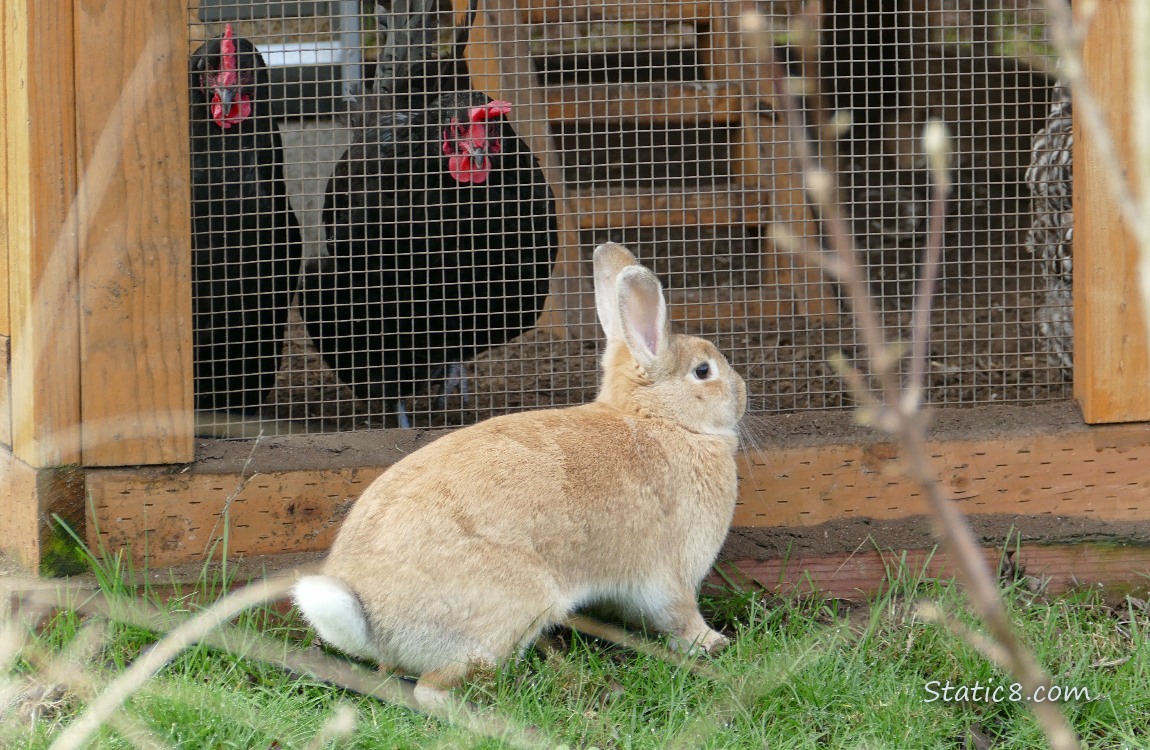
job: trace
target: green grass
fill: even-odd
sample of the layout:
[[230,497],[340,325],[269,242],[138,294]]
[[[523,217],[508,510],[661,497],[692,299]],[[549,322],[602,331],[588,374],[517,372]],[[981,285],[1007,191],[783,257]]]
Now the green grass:
[[[712,619],[735,637],[730,648],[698,668],[565,631],[497,673],[477,679],[464,693],[488,715],[534,729],[541,746],[620,748],[964,748],[970,731],[993,740],[995,748],[1038,748],[1045,744],[1025,705],[1011,701],[928,701],[927,684],[1007,686],[1013,681],[941,626],[922,621],[916,606],[921,599],[934,601],[972,627],[958,586],[893,569],[888,592],[863,606],[743,591],[707,601]],[[182,748],[494,748],[506,745],[458,726],[352,693],[256,660],[199,645],[185,652],[127,701],[124,712],[163,745]],[[1032,593],[1020,583],[1007,588],[1013,620],[1061,687],[1087,689],[1092,698],[1064,704],[1073,724],[1090,748],[1150,747],[1150,651],[1144,646],[1150,615],[1137,599],[1109,605],[1091,590],[1053,598]],[[25,639],[8,677],[43,684],[49,664],[63,662],[89,627],[106,623],[107,629],[83,659],[98,691],[124,670],[159,636],[146,629],[64,610],[23,629]],[[0,723],[0,747],[45,748],[84,706],[81,696],[58,689],[38,698],[23,697]],[[293,613],[267,606],[245,613],[233,626],[240,632],[260,633],[289,651],[307,648],[311,635]],[[222,581],[207,576],[200,586],[161,597],[149,590],[135,594],[182,616],[204,609],[222,590]],[[354,731],[321,745],[313,740],[341,705],[350,708],[356,719]],[[104,568],[101,587],[114,598],[132,595],[121,579],[126,571]],[[93,747],[133,748],[120,729],[102,728]]]

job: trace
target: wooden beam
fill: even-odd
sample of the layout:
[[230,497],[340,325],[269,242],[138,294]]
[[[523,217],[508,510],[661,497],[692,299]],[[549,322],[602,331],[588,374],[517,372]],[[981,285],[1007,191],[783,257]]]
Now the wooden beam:
[[[807,593],[814,592],[831,599],[856,600],[889,590],[892,571],[903,571],[907,576],[946,579],[955,577],[955,570],[943,552],[930,548],[910,550],[874,550],[792,558],[726,560],[717,567],[739,585],[759,585],[771,591]],[[1150,549],[1143,547],[1119,547],[1111,545],[1079,544],[1054,546],[1022,545],[1017,549],[985,548],[983,552],[992,569],[1000,569],[1004,560],[1017,574],[1027,576],[1032,585],[1044,587],[1050,594],[1058,594],[1087,585],[1100,585],[1106,599],[1120,601],[1127,594],[1144,598],[1150,590],[1147,574],[1150,569]],[[706,583],[719,589],[728,589],[727,582],[719,574],[711,574]]]
[[688,123],[727,124],[739,121],[741,104],[736,91],[731,86],[715,85],[661,83],[657,84],[620,84],[593,86],[558,86],[547,92],[547,115],[551,122],[609,123],[613,122],[633,124],[684,124]]
[[[1137,467],[1150,464],[1150,425],[1123,425],[1100,429],[1079,429],[998,439],[971,439],[931,443],[931,457],[948,491],[964,513],[1039,516],[1078,516],[1107,521],[1150,521],[1150,503],[1143,502],[1150,490],[1150,475]],[[889,443],[864,443],[775,450],[745,454],[741,470],[741,493],[733,524],[742,527],[810,526],[844,518],[896,519],[929,514],[929,509],[919,487],[899,474],[897,448]]]
[[0,448],[0,549],[12,555],[29,571],[58,575],[79,572],[81,560],[75,543],[54,520],[60,517],[79,534],[84,534],[84,484],[81,474],[74,468],[36,469],[19,460],[8,449]]
[[84,465],[114,465],[184,462],[193,459],[190,208],[186,34],[186,11],[179,3],[137,3],[126,0],[110,0],[102,3],[78,3],[74,28],[77,59],[101,62],[99,75],[84,75],[85,84],[77,89],[76,122],[78,156],[83,169],[78,188],[79,222]]
[[12,358],[10,407],[13,421],[13,447],[16,457],[35,468],[80,462],[80,368],[76,225],[75,60],[72,46],[72,0],[10,0],[3,4],[6,174],[5,196],[8,238],[9,299]]
[[160,470],[96,470],[88,474],[92,521],[87,527],[89,545],[102,545],[109,550],[130,549],[134,560],[153,566],[175,565],[222,555],[225,545],[229,556],[243,557],[281,553],[325,550],[329,547],[349,506],[383,469],[363,468],[271,472],[247,476],[240,474],[175,474]]
[[769,208],[764,194],[736,186],[720,186],[713,192],[680,191],[672,190],[639,192],[634,190],[608,189],[573,193],[571,198],[575,207],[580,229],[598,229],[666,226],[721,226],[737,224],[763,225],[769,222]]
[[529,22],[539,24],[549,22],[571,22],[587,20],[646,20],[651,19],[710,22],[716,12],[711,2],[693,2],[689,0],[674,0],[667,2],[647,2],[621,3],[617,0],[534,0],[530,2],[520,2],[520,8],[526,4]]
[[35,569],[39,557],[40,541],[38,517],[38,501],[36,487],[36,471],[16,458],[9,449],[0,448],[0,543],[5,551],[13,555],[26,568]]
[[817,318],[838,314],[839,308],[838,297],[828,275],[802,253],[806,248],[820,246],[821,231],[813,205],[803,186],[803,169],[785,125],[772,114],[760,112],[760,99],[768,97],[766,82],[747,80],[744,85],[748,93],[743,102],[745,114],[733,151],[732,166],[739,184],[761,196],[769,211],[769,223],[782,235],[794,238],[789,242],[776,241],[768,232],[763,252],[778,259],[774,264],[779,284],[795,291],[796,315]]
[[[7,201],[0,200],[0,335],[10,336],[11,331],[9,301],[9,271],[8,226],[9,222]],[[8,36],[8,14],[0,11],[0,81],[7,85],[7,62],[9,41]],[[0,95],[0,133],[9,134],[8,114],[8,95]],[[9,184],[7,170],[7,149],[0,146],[0,187],[6,190]],[[0,411],[7,411],[7,396],[0,394]],[[10,436],[5,444],[10,446]]]
[[[358,435],[368,448],[351,449],[342,434],[270,439],[252,449],[219,443],[212,451],[232,451],[235,460],[194,465],[182,473],[156,469],[89,470],[86,483],[92,500],[89,536],[94,543],[96,527],[110,549],[129,548],[140,563],[146,549],[158,565],[197,560],[222,531],[225,510],[229,518],[231,552],[251,555],[325,549],[345,506],[383,469],[418,442],[385,456],[376,447],[411,438],[410,430]],[[1150,505],[1142,502],[1150,487],[1144,468],[1150,461],[1150,425],[1089,428],[1070,420],[1054,430],[1028,426],[1026,412],[1046,413],[1042,409],[998,407],[985,415],[993,421],[981,434],[1007,421],[1029,429],[983,437],[950,431],[931,440],[932,456],[963,512],[995,519],[984,538],[1004,537],[1011,529],[1041,524],[1045,541],[1122,540],[1123,528],[1134,541],[1136,525],[1150,526]],[[733,525],[747,533],[773,528],[794,538],[808,529],[822,537],[828,523],[861,523],[869,529],[842,535],[840,552],[851,551],[883,523],[926,518],[927,510],[917,488],[896,474],[897,450],[868,434],[831,444],[796,445],[790,418],[784,415],[750,427],[763,445],[742,457],[741,494]],[[805,420],[803,429],[834,435],[816,420]],[[849,415],[839,415],[837,428],[849,433]],[[787,438],[769,444],[761,438],[772,431]],[[929,547],[925,531],[913,544]]]
[[[1077,109],[1074,114],[1074,186],[1073,191],[1075,276],[1074,283],[1074,392],[1089,423],[1121,422],[1150,419],[1150,359],[1145,305],[1137,281],[1138,247],[1122,220],[1111,188],[1086,120]],[[1147,126],[1133,121],[1134,82],[1132,78],[1128,15],[1131,0],[1115,0],[1099,4],[1090,21],[1083,48],[1084,74],[1108,121],[1118,152],[1130,166],[1129,180],[1136,185],[1132,129]]]
[[11,381],[11,373],[10,338],[6,336],[0,336],[0,446],[11,451],[12,445]]

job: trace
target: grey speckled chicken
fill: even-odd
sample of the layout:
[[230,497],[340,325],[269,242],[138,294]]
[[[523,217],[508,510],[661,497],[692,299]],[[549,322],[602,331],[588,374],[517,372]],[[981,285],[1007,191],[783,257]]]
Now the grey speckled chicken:
[[1027,247],[1039,262],[1039,272],[1045,284],[1035,317],[1039,332],[1050,354],[1052,365],[1061,367],[1064,379],[1071,380],[1073,360],[1072,281],[1073,277],[1072,244],[1074,218],[1072,208],[1072,108],[1068,87],[1061,82],[1055,85],[1051,100],[1051,108],[1046,123],[1033,140],[1031,164],[1026,173],[1026,181],[1032,196],[1032,224],[1026,239]]

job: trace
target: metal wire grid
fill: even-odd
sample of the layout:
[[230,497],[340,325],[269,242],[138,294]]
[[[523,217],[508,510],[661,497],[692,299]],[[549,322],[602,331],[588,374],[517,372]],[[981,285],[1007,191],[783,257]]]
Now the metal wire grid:
[[[754,409],[764,412],[846,407],[853,401],[829,363],[834,354],[857,355],[856,335],[837,288],[813,263],[786,253],[768,238],[769,221],[786,221],[813,243],[821,242],[818,218],[802,194],[800,167],[769,103],[748,95],[735,24],[736,5],[570,0],[545,7],[531,3],[523,30],[491,28],[481,9],[469,52],[472,86],[514,104],[510,119],[556,189],[557,255],[547,303],[526,325],[466,314],[473,302],[424,306],[425,321],[408,321],[396,337],[353,337],[345,348],[410,348],[411,368],[376,368],[371,376],[393,382],[366,382],[318,352],[302,293],[282,311],[284,349],[258,415],[312,430],[396,426],[402,418],[417,426],[463,423],[522,408],[579,403],[593,398],[597,382],[596,341],[580,336],[591,322],[586,255],[608,238],[631,246],[664,280],[678,328],[713,338],[747,378]],[[1044,401],[1069,397],[1069,152],[1067,139],[1045,138],[1054,89],[1039,5],[1026,0],[858,2],[827,2],[819,66],[823,91],[836,109],[850,113],[853,125],[839,143],[835,162],[871,283],[892,333],[905,328],[926,227],[927,178],[917,134],[927,116],[945,118],[955,137],[956,192],[947,221],[944,275],[932,332],[930,401],[941,405]],[[422,144],[387,167],[404,173],[403,187],[418,184],[429,171],[445,171],[442,135],[399,127],[416,114],[396,114],[376,91],[379,55],[450,57],[453,28],[464,16],[465,3],[438,5],[427,36],[408,33],[427,3],[399,0],[386,8],[367,2],[270,3],[257,0],[206,0],[190,14],[192,43],[220,34],[230,16],[235,34],[252,40],[272,65],[269,91],[283,145],[284,184],[303,236],[301,279],[336,278],[351,266],[333,264],[333,217],[323,215],[333,171],[354,171],[378,153],[348,145],[395,137]],[[419,219],[411,241],[385,246],[407,264],[441,263],[433,278],[448,285],[461,255],[428,257],[426,246],[468,231],[467,223]],[[478,320],[506,328],[492,345],[466,347],[462,387],[453,389],[454,359],[443,345],[420,345]],[[411,276],[360,275],[346,285],[359,299],[420,299]],[[439,190],[407,190],[401,219],[427,207],[459,212],[458,196]],[[380,233],[363,227],[371,212],[341,214],[347,236]],[[403,302],[355,308],[365,315],[404,317]],[[762,3],[783,33],[791,4]],[[498,267],[501,255],[470,255],[466,262],[480,268]],[[484,296],[482,284],[453,288],[469,301]],[[422,49],[388,49],[397,36],[406,44],[423,38]],[[1066,206],[1032,198],[1037,193],[1065,197]],[[343,304],[337,294],[314,305],[329,308]],[[481,187],[466,192],[475,206],[484,201]],[[501,209],[511,216],[531,212],[526,207]],[[531,68],[513,54],[528,51]]]

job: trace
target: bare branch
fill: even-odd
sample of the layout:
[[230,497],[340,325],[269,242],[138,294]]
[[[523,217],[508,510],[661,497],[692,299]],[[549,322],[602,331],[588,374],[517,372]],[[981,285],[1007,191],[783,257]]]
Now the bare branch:
[[[934,187],[928,247],[916,290],[908,380],[904,387],[897,367],[901,356],[897,347],[888,342],[859,261],[859,256],[829,156],[835,152],[841,119],[828,114],[818,95],[818,73],[814,63],[818,58],[817,14],[822,10],[813,2],[808,11],[795,16],[790,37],[799,47],[805,78],[797,86],[774,56],[766,19],[754,10],[744,13],[741,23],[757,61],[759,76],[773,81],[802,166],[806,187],[819,209],[830,251],[838,260],[830,264],[845,289],[870,366],[870,374],[882,397],[869,407],[876,411],[872,423],[891,433],[902,445],[903,472],[922,486],[936,520],[936,533],[967,588],[971,605],[1001,649],[1004,661],[1030,697],[1040,685],[1050,687],[1050,679],[1015,633],[991,571],[969,526],[941,485],[926,448],[926,423],[921,409],[927,361],[931,303],[941,258],[946,201],[949,189],[947,136],[941,123],[929,125],[924,134]],[[1029,702],[1054,750],[1071,750],[1078,747],[1077,739],[1060,709],[1055,704]],[[847,378],[862,403],[866,403],[859,378]],[[813,124],[803,117],[812,110],[816,116]],[[803,92],[806,105],[799,100],[798,92]]]

